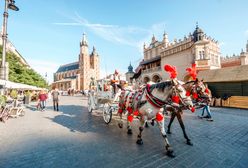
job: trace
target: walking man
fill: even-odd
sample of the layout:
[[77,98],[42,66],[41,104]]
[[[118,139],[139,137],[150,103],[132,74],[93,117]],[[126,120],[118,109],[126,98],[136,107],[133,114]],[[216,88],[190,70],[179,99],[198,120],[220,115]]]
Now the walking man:
[[54,111],[59,111],[58,105],[59,97],[59,92],[57,88],[55,88],[52,92],[52,97],[53,101]]

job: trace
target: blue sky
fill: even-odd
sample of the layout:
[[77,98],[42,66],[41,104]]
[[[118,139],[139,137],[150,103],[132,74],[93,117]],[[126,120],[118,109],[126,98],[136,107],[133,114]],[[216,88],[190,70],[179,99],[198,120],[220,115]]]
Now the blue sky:
[[[180,39],[194,31],[195,27],[197,21],[206,34],[219,41],[221,49],[222,55],[240,54],[241,48],[244,48],[248,37],[248,0],[242,0],[173,0],[121,0],[83,0],[16,0],[16,4],[21,10],[17,12],[9,11],[8,28],[8,37],[32,67],[44,76],[47,71],[48,79],[51,83],[53,74],[61,64],[73,62],[78,60],[79,48],[79,41],[81,40],[83,32],[87,34],[90,50],[95,46],[100,56],[102,74],[110,73],[117,69],[125,73],[130,62],[136,67],[142,58],[142,48],[144,42],[149,43],[153,34],[161,41],[164,30],[168,34],[169,40]],[[3,14],[4,1],[0,1],[0,10]],[[2,16],[0,20],[2,24]]]

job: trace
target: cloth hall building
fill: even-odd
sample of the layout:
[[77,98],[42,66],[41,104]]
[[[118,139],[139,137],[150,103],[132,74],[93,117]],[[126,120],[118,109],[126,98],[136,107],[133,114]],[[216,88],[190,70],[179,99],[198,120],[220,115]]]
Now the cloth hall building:
[[93,49],[91,53],[89,54],[88,42],[87,41],[86,36],[87,35],[83,34],[83,37],[80,43],[80,47],[79,60],[76,62],[71,63],[63,65],[61,65],[58,69],[56,73],[54,73],[54,81],[52,84],[53,89],[55,87],[61,90],[65,91],[69,89],[80,90],[84,90],[89,88],[89,84],[91,80],[92,76],[96,80],[100,78],[100,62],[98,52],[97,54],[96,50],[94,46]]
[[168,35],[164,32],[162,41],[158,41],[153,35],[151,42],[148,46],[144,43],[143,52],[144,57],[142,62],[141,61],[137,71],[138,75],[134,74],[134,78],[140,82],[145,83],[149,81],[158,82],[164,80],[169,79],[169,74],[164,71],[162,67],[166,64],[169,64],[175,66],[178,72],[178,78],[181,80],[188,80],[189,77],[186,72],[186,68],[191,67],[192,63],[196,63],[197,70],[203,70],[216,69],[221,68],[220,59],[220,50],[218,42],[212,38],[206,35],[197,25],[193,33],[186,36],[182,39],[171,41],[169,41]]

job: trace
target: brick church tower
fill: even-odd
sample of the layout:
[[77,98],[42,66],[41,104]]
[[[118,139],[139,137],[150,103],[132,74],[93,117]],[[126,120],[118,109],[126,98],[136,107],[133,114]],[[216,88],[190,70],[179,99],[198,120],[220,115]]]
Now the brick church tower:
[[86,34],[84,32],[83,37],[80,43],[80,47],[79,62],[80,80],[80,90],[90,89],[89,88],[90,78],[92,77],[96,79],[99,79],[100,77],[100,69],[99,56],[96,51],[95,47],[93,47],[93,50],[89,56],[89,52],[88,43],[86,38]]

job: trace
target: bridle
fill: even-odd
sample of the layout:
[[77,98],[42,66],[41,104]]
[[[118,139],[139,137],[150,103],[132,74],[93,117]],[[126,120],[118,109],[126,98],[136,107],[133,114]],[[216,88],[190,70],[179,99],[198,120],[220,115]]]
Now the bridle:
[[[172,83],[172,95],[171,93],[172,97],[171,97],[173,100],[173,95],[176,96],[178,96],[179,100],[178,102],[174,102],[166,101],[162,100],[158,98],[152,94],[150,89],[150,85],[147,85],[144,92],[145,92],[146,97],[149,103],[158,108],[161,108],[165,106],[165,105],[178,106],[181,102],[182,105],[187,107],[186,101],[188,101],[188,98],[186,97],[182,97],[182,93],[181,95],[180,92],[183,92],[184,89],[182,85],[180,85],[177,81],[176,84],[173,82]],[[177,105],[175,105],[175,103],[179,104]]]

